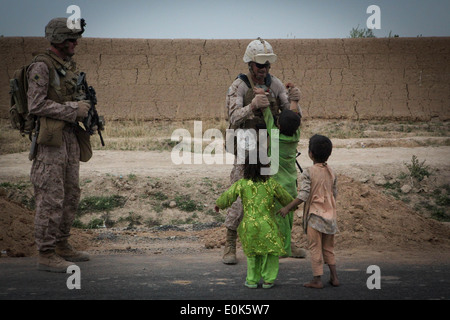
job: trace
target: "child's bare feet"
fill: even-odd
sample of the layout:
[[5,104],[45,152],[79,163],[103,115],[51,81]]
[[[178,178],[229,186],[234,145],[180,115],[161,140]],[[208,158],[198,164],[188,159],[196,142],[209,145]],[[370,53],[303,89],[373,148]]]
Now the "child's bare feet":
[[334,279],[330,278],[329,282],[332,286],[337,287],[340,285],[339,281],[338,279]]
[[336,267],[335,265],[329,265],[330,271],[330,278],[329,282],[332,286],[336,287],[340,285],[339,281],[337,276]]
[[318,277],[315,276],[310,282],[304,284],[304,287],[308,288],[312,288],[321,289],[323,288],[323,284],[320,276]]

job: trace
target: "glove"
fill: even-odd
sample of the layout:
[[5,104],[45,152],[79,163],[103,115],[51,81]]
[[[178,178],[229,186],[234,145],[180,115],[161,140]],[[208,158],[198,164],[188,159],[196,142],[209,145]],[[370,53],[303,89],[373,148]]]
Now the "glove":
[[90,109],[90,102],[85,100],[83,100],[78,102],[77,117],[76,117],[78,121],[82,121],[83,119],[87,117],[89,109]]
[[251,107],[253,111],[254,110],[267,107],[271,104],[270,103],[266,95],[264,94],[256,94],[251,103]]
[[299,101],[300,99],[300,90],[298,88],[294,87],[289,87],[288,92],[288,97],[290,101]]

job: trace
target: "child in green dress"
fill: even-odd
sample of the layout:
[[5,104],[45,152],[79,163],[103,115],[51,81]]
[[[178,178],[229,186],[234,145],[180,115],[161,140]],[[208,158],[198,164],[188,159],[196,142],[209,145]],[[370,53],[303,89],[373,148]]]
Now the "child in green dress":
[[[297,149],[300,137],[300,129],[301,117],[297,109],[291,108],[292,110],[284,109],[275,121],[269,108],[262,110],[268,133],[271,138],[272,133],[271,129],[279,129],[279,135],[278,139],[279,147],[278,170],[273,177],[279,184],[283,186],[294,199],[297,195],[297,172],[296,163]],[[294,211],[290,211],[284,218],[278,214],[276,218],[281,232],[284,237],[286,256],[290,256],[300,258],[304,258],[307,252],[303,249],[291,246],[291,234],[293,226],[293,217]],[[284,206],[278,200],[274,203],[276,212]],[[257,88],[254,93],[262,94]]]
[[244,168],[244,177],[236,182],[217,199],[215,210],[224,209],[230,206],[239,197],[242,199],[244,213],[243,219],[238,228],[238,234],[245,254],[247,258],[247,273],[245,285],[250,288],[257,288],[260,278],[264,281],[263,288],[271,288],[278,275],[279,265],[279,256],[285,255],[284,244],[284,238],[281,234],[275,216],[276,211],[274,209],[275,199],[278,199],[284,206],[294,199],[279,183],[269,176],[261,174],[261,170],[264,166],[260,163],[258,155],[257,164],[250,164],[247,156]]

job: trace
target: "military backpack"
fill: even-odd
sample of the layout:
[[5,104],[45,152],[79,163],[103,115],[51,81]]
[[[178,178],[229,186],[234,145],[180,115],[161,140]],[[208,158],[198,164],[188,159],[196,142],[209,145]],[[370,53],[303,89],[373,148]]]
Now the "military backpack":
[[10,96],[11,94],[9,114],[11,125],[14,129],[19,130],[22,135],[31,134],[35,126],[35,122],[36,120],[35,116],[30,115],[28,109],[27,95],[28,85],[27,74],[27,70],[30,64],[23,66],[15,71],[12,79],[10,79]]

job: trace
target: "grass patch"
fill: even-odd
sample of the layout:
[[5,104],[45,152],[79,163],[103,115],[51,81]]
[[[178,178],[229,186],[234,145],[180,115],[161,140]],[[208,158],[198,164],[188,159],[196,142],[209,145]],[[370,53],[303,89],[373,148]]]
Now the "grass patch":
[[150,197],[156,200],[163,201],[168,199],[168,196],[163,193],[164,192],[158,191],[156,192],[155,192],[151,194],[150,193]]
[[126,201],[125,197],[118,195],[113,195],[111,196],[97,196],[87,197],[81,200],[79,204],[78,211],[79,214],[83,214],[89,212],[96,212],[109,211],[115,208],[119,207],[123,207]]
[[78,218],[76,218],[73,223],[72,226],[72,227],[82,229],[95,229],[103,227],[104,221],[103,219],[99,218],[94,218],[90,220],[87,224],[82,223],[80,219]]
[[31,183],[26,183],[18,182],[20,183],[3,182],[4,183],[0,183],[0,188],[11,189],[21,190],[25,190],[30,184]]
[[136,228],[134,227],[142,224],[141,219],[142,221],[142,216],[138,215],[133,212],[129,212],[128,216],[126,217],[122,217],[118,219],[118,222],[124,222],[128,223],[127,229],[131,229]]
[[216,222],[218,222],[223,223],[225,220],[225,216],[217,212],[213,209],[209,208],[205,213],[205,214],[213,217]]
[[175,199],[176,204],[179,209],[188,212],[192,212],[198,210],[198,211],[202,211],[203,209],[203,205],[191,199],[189,195],[180,195],[182,196],[177,196]]

